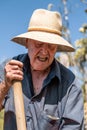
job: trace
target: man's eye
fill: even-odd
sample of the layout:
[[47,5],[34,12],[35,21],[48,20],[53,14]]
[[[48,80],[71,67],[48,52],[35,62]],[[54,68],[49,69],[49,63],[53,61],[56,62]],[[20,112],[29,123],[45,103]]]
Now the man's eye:
[[49,45],[49,49],[52,50],[56,49],[57,46],[55,45]]
[[42,44],[36,44],[36,46],[37,48],[42,47]]

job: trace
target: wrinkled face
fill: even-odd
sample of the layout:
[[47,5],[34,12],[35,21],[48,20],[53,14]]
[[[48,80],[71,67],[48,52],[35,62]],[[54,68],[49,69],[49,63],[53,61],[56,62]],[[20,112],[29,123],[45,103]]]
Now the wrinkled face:
[[26,46],[28,50],[28,54],[30,59],[30,63],[32,67],[34,70],[38,70],[42,71],[48,68],[51,64],[54,58],[55,52],[56,54],[57,46],[57,45],[45,43],[33,40],[28,40],[27,38],[26,42]]

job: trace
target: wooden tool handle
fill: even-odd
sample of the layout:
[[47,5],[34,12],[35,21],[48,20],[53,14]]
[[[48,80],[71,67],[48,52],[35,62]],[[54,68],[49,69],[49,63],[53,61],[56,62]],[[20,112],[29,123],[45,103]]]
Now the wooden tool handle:
[[23,97],[22,90],[22,85],[20,81],[14,81],[13,85],[14,97],[15,110],[16,114],[17,130],[26,130],[26,123],[25,118],[24,105]]

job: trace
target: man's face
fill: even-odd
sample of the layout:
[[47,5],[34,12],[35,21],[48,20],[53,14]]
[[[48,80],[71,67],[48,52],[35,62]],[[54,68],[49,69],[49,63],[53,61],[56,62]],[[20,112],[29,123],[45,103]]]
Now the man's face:
[[27,44],[26,42],[27,45],[26,45],[28,49],[28,54],[30,59],[30,63],[33,70],[38,70],[42,71],[48,68],[51,64],[54,58],[55,52],[56,54],[57,46],[57,45],[45,43],[33,40],[27,40]]

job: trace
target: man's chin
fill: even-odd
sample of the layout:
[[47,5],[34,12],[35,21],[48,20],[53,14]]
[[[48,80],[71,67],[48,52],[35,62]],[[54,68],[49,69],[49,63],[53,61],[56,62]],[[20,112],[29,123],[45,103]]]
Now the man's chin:
[[40,68],[36,67],[31,69],[34,71],[44,71],[48,68],[46,67],[42,67]]

